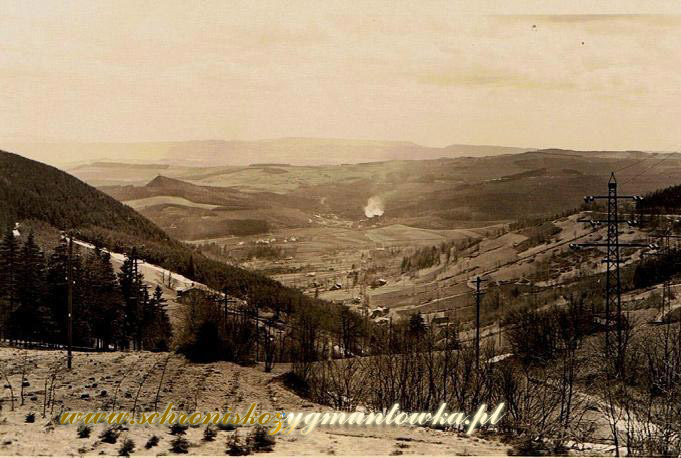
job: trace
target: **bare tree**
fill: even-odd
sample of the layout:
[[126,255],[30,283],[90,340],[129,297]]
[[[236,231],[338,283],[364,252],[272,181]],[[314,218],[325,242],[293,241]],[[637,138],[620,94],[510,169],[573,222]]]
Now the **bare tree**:
[[154,410],[157,411],[158,409],[158,405],[160,394],[164,379],[167,367],[171,358],[173,354],[169,353],[166,357],[164,361],[162,366],[162,370],[155,398],[154,405]]
[[5,367],[2,371],[2,375],[6,382],[4,387],[10,391],[11,411],[14,411],[15,405],[15,400],[13,388],[12,384],[8,376],[7,369],[6,365]]
[[132,415],[135,415],[139,398],[144,385],[155,369],[157,365],[157,361],[153,361],[150,367],[142,376],[139,380],[138,384],[138,388],[136,394],[133,404],[132,411]]
[[43,414],[42,412],[43,419],[46,416],[48,407],[50,411],[50,415],[52,415],[54,410],[56,388],[58,377],[64,369],[64,361],[60,358],[48,366],[48,373],[45,379],[44,388]]

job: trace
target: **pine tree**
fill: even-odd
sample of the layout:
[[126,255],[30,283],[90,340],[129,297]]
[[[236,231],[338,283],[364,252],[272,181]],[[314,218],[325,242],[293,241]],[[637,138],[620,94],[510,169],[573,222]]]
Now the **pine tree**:
[[410,316],[408,327],[408,332],[410,336],[418,339],[425,335],[426,329],[426,325],[422,315],[419,313],[415,313]]
[[138,267],[137,251],[134,247],[131,252],[124,261],[118,276],[121,290],[124,302],[124,337],[129,341],[131,340],[135,349],[141,349],[143,337],[142,333],[144,317],[145,302],[148,301],[148,290],[145,284],[143,275],[139,272]]
[[66,343],[67,309],[67,263],[68,249],[65,240],[62,240],[60,244],[56,246],[49,258],[47,264],[47,287],[46,298],[51,310],[51,314],[55,325],[47,337],[54,343],[62,344]]
[[153,325],[154,321],[154,316],[153,305],[149,293],[148,286],[140,280],[138,286],[140,299],[139,304],[139,318],[136,324],[136,349],[139,350],[148,349],[148,345],[145,345],[144,339],[147,327]]
[[93,316],[98,313],[98,309],[97,305],[86,302],[85,298],[91,294],[92,289],[86,280],[82,260],[78,252],[74,250],[71,262],[73,281],[73,339],[74,345],[89,347],[93,346],[93,330],[92,328]]
[[[47,265],[47,300],[50,305],[56,326],[55,327],[52,340],[56,343],[64,344],[67,340],[67,323],[68,319],[67,308],[68,285],[67,281],[68,273],[68,244],[64,238],[49,258]],[[75,345],[91,346],[92,335],[90,323],[92,311],[84,302],[84,298],[91,294],[84,278],[82,264],[79,254],[74,251],[71,263],[73,282],[73,341]]]
[[34,239],[33,233],[30,233],[20,251],[20,255],[17,261],[16,284],[17,306],[12,316],[12,327],[17,337],[31,341],[46,341],[45,327],[51,320],[49,309],[44,305],[46,281],[45,274],[45,260],[43,254]]
[[10,322],[10,318],[16,307],[16,287],[17,283],[16,278],[18,251],[17,242],[14,236],[12,227],[8,225],[4,234],[0,248],[0,304],[2,307],[2,334],[3,338],[10,337],[9,326]]
[[135,292],[134,267],[134,261],[131,256],[127,256],[121,266],[118,276],[118,280],[124,306],[123,321],[119,345],[124,348],[128,347],[134,333],[134,326],[131,324],[136,317],[136,302],[137,296]]
[[97,347],[106,349],[111,345],[116,346],[121,340],[123,333],[124,318],[123,301],[110,258],[110,254],[97,247],[86,256],[85,267],[85,285],[90,293],[86,296],[87,308],[96,313],[90,313],[90,324]]
[[163,295],[162,289],[157,285],[147,305],[143,327],[144,331],[144,348],[156,351],[165,351],[169,349],[172,332],[167,310],[167,302]]
[[191,279],[189,280],[194,280],[196,276],[195,265],[194,261],[193,256],[190,256],[185,273],[187,278]]

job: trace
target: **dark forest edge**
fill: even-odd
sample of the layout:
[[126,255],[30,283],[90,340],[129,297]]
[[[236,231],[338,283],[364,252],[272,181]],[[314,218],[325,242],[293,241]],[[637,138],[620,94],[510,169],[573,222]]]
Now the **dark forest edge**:
[[166,351],[171,348],[172,332],[167,310],[167,302],[159,286],[151,292],[141,273],[137,272],[135,258],[126,258],[119,272],[114,272],[109,253],[97,247],[83,254],[76,250],[70,257],[67,240],[63,239],[51,252],[45,253],[36,243],[31,232],[23,243],[9,229],[4,232],[0,246],[0,336],[14,345],[51,347],[67,345],[67,304],[69,263],[73,288],[73,346],[98,350],[133,349],[159,351]]

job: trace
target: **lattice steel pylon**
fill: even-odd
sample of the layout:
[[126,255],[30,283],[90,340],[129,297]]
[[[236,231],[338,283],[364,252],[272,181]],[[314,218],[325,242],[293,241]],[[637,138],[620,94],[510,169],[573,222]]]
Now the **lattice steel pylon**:
[[608,184],[608,195],[585,196],[584,201],[590,203],[596,200],[607,200],[607,220],[577,220],[584,222],[589,222],[595,228],[602,224],[607,224],[607,237],[605,243],[588,243],[570,244],[570,248],[577,249],[595,247],[602,247],[606,249],[605,296],[605,350],[608,357],[611,353],[610,330],[612,321],[613,309],[616,311],[615,322],[617,337],[616,369],[621,371],[624,360],[625,343],[623,332],[621,294],[621,278],[619,265],[622,261],[620,254],[620,247],[639,247],[656,248],[655,244],[619,243],[619,225],[624,223],[634,226],[638,223],[634,220],[619,220],[619,200],[629,200],[640,201],[642,197],[635,195],[618,195],[617,182],[613,171]]
[[[621,354],[623,344],[622,327],[621,304],[621,279],[619,266],[620,262],[620,255],[618,206],[617,183],[613,172],[608,183],[608,195],[607,202],[608,212],[606,270],[606,289],[605,293],[606,305],[606,324],[609,330],[610,320],[610,316],[614,305],[616,308],[617,352],[618,358]],[[605,345],[609,345],[608,341]]]

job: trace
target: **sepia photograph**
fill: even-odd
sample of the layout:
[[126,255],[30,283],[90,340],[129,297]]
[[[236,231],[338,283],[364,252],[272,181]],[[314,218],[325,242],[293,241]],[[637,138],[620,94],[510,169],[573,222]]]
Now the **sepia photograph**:
[[681,3],[676,1],[440,0],[0,0],[0,456],[598,456],[681,457]]

